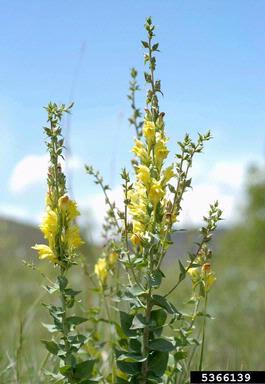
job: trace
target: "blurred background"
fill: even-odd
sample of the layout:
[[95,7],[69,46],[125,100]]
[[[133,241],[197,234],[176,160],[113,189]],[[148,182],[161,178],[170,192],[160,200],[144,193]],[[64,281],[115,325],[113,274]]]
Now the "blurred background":
[[[143,75],[143,52],[140,42],[145,36],[143,26],[146,17],[151,15],[157,27],[157,39],[160,44],[157,75],[162,81],[161,110],[166,112],[166,125],[172,156],[176,151],[176,143],[188,131],[193,137],[210,129],[214,139],[206,145],[205,153],[198,158],[192,170],[193,188],[185,197],[179,228],[186,228],[184,235],[178,237],[169,258],[170,262],[183,254],[196,237],[194,231],[200,226],[202,217],[207,211],[209,203],[218,199],[224,212],[224,220],[214,238],[215,264],[218,279],[210,300],[210,311],[216,319],[208,324],[207,369],[241,369],[264,370],[264,349],[265,287],[264,283],[265,251],[265,87],[264,20],[265,4],[263,0],[184,1],[180,0],[146,0],[135,2],[127,0],[99,1],[38,1],[0,0],[1,49],[0,76],[1,89],[0,98],[0,184],[0,382],[16,382],[16,364],[23,364],[25,372],[31,372],[24,383],[36,383],[34,378],[44,356],[38,339],[45,333],[39,322],[45,315],[41,307],[44,296],[40,275],[24,267],[23,260],[36,262],[36,258],[29,247],[42,239],[37,226],[43,213],[48,159],[45,148],[42,128],[47,120],[44,107],[50,101],[61,103],[75,102],[72,115],[64,121],[67,154],[64,168],[69,180],[69,189],[81,208],[83,218],[80,223],[89,245],[82,251],[87,260],[93,261],[101,244],[100,228],[105,212],[104,197],[84,172],[84,163],[91,164],[102,172],[106,182],[112,187],[111,197],[122,205],[119,172],[124,165],[130,168],[131,148],[135,134],[128,121],[131,112],[127,98],[130,68],[134,66],[138,71],[141,90],[137,97],[137,105],[143,110],[145,98],[145,85]],[[171,282],[178,274],[176,261],[175,275],[170,264]],[[81,278],[85,284],[85,276],[75,276],[77,282]],[[51,266],[43,266],[50,272]]]

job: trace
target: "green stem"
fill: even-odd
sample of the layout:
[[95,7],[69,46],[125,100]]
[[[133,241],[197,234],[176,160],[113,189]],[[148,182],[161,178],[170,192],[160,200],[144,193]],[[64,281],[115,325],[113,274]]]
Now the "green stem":
[[206,323],[207,305],[207,301],[208,297],[207,292],[205,292],[204,309],[203,329],[202,332],[202,341],[200,357],[199,367],[199,371],[202,371],[203,364],[204,350],[205,346],[206,328]]
[[153,306],[151,300],[152,294],[152,290],[150,287],[149,292],[147,298],[146,306],[146,310],[145,317],[146,325],[143,332],[143,351],[144,357],[147,359],[143,362],[142,367],[142,377],[141,384],[145,384],[147,383],[148,375],[148,366],[149,346],[149,340],[150,330],[149,326],[151,314],[152,306]]
[[112,374],[111,383],[114,384],[115,382],[115,357],[114,352],[115,340],[113,337],[112,328],[111,330],[112,324],[111,326],[112,321],[111,319],[111,315],[108,303],[103,287],[102,288],[102,295],[106,311],[107,318],[110,326],[109,328],[110,330],[110,334],[111,352],[111,357],[112,361],[111,364],[112,370]]

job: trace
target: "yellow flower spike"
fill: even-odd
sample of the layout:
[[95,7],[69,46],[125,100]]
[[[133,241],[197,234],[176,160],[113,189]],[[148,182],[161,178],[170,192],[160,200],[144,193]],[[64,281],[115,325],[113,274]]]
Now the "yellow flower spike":
[[215,282],[216,281],[216,277],[214,273],[215,272],[212,272],[208,273],[205,277],[205,287],[206,291],[210,291],[209,290]]
[[131,237],[131,241],[133,245],[137,246],[141,244],[141,239],[140,235],[136,234],[133,234]]
[[137,139],[136,138],[134,147],[132,148],[132,152],[136,154],[139,158],[141,160],[144,162],[146,162],[148,158],[148,153],[143,142]]
[[46,245],[42,244],[37,244],[31,248],[37,251],[39,255],[39,259],[44,260],[42,259],[47,259],[53,262],[53,263],[57,263],[58,261],[55,255],[50,247]]
[[158,181],[154,181],[150,189],[149,194],[150,201],[155,205],[164,197],[165,193],[165,192],[162,187],[160,182]]
[[193,282],[195,282],[199,280],[200,278],[200,269],[197,267],[192,267],[194,268],[189,268],[187,272],[190,276]]
[[155,126],[154,122],[145,120],[144,123],[143,130],[143,134],[146,139],[149,143],[154,141],[155,137]]
[[107,263],[105,258],[99,258],[96,264],[95,265],[94,269],[95,273],[98,277],[101,283],[104,284],[106,280],[108,271],[107,270]]
[[66,232],[65,236],[65,240],[69,248],[75,249],[79,248],[83,243],[84,245],[84,241],[81,239],[80,234],[79,228],[76,226],[71,226]]
[[115,263],[116,265],[116,263],[119,258],[119,254],[116,252],[111,252],[108,256],[108,261],[111,266],[113,266]]
[[204,273],[209,273],[211,270],[211,264],[209,263],[204,263],[202,266],[202,271],[206,272]]
[[69,221],[76,219],[75,218],[80,215],[80,213],[77,208],[77,203],[69,198],[68,195],[63,195],[65,196],[60,197],[58,201],[58,205],[64,214],[65,213]]
[[162,163],[167,157],[169,153],[169,150],[168,150],[166,145],[167,141],[167,139],[160,134],[161,133],[158,133],[156,139],[156,143],[154,147],[154,156],[156,161],[160,166]]
[[175,176],[175,174],[173,170],[173,165],[167,168],[163,171],[163,177],[162,182],[165,184],[167,184],[171,178]]
[[139,165],[137,168],[137,176],[140,181],[147,187],[151,180],[150,171],[148,167],[144,165]]
[[55,212],[48,207],[42,221],[41,225],[40,223],[40,228],[44,235],[44,236],[47,240],[52,241],[54,238],[57,231],[57,225],[58,219],[57,221],[57,216],[56,212]]
[[133,221],[133,232],[135,233],[140,232],[144,232],[145,228],[145,225],[142,223],[138,221]]

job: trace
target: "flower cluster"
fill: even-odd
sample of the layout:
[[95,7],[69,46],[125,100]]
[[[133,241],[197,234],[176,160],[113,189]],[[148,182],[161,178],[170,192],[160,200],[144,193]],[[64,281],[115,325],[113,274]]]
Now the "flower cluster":
[[111,251],[107,257],[104,253],[103,256],[105,257],[100,257],[94,267],[94,271],[98,278],[103,287],[105,283],[108,275],[108,271],[113,268],[117,261],[119,257],[119,255],[116,251]]
[[40,228],[48,244],[37,244],[33,247],[38,253],[40,259],[47,259],[65,269],[69,267],[75,255],[76,250],[80,247],[83,242],[80,236],[79,229],[75,223],[76,218],[80,215],[76,202],[70,199],[67,194],[65,177],[60,162],[63,157],[64,140],[62,136],[61,121],[64,112],[69,113],[72,106],[67,107],[64,105],[58,106],[54,103],[49,103],[46,109],[48,113],[48,120],[49,126],[44,128],[47,138],[46,143],[50,158],[50,161],[47,181],[48,185],[48,192],[46,198],[46,211],[41,224]]
[[130,202],[128,206],[130,215],[132,219],[132,231],[131,240],[134,245],[140,245],[144,237],[146,232],[150,231],[153,223],[160,217],[160,223],[159,233],[166,231],[166,216],[160,216],[168,204],[166,196],[167,188],[167,184],[174,175],[173,164],[163,170],[163,165],[169,153],[167,146],[168,139],[165,135],[164,130],[163,114],[160,114],[154,122],[150,113],[147,111],[144,122],[143,129],[143,135],[144,141],[135,140],[135,144],[132,150],[138,158],[138,163],[136,166],[136,180],[128,194]]
[[216,279],[215,273],[212,270],[211,263],[207,262],[202,263],[204,264],[198,264],[201,263],[200,258],[200,257],[194,262],[198,265],[196,267],[188,268],[188,273],[192,281],[193,287],[193,291],[196,292],[196,288],[199,287],[198,294],[204,296],[204,294],[208,292],[214,283],[215,283]]
[[71,259],[75,253],[75,252],[83,243],[80,236],[80,232],[78,227],[75,223],[75,220],[80,214],[77,208],[76,201],[72,200],[65,194],[58,199],[58,205],[56,208],[52,208],[51,201],[49,194],[46,200],[47,205],[45,214],[41,223],[40,228],[44,236],[48,243],[48,245],[42,244],[37,244],[32,248],[38,251],[40,259],[47,259],[55,264],[59,264],[62,257],[61,252],[64,251],[64,258]]

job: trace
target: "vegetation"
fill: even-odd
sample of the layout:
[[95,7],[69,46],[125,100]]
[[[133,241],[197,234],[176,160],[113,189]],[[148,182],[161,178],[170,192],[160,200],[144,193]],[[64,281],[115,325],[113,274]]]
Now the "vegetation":
[[[0,228],[1,270],[1,317],[0,382],[7,383],[110,383],[121,384],[125,383],[144,384],[150,383],[179,384],[189,383],[189,370],[194,369],[262,369],[263,360],[260,351],[265,341],[263,330],[264,308],[262,300],[264,288],[262,271],[264,267],[264,238],[265,182],[262,169],[251,168],[247,190],[248,202],[244,213],[248,220],[227,231],[215,231],[222,213],[217,202],[211,204],[199,234],[193,228],[189,233],[194,239],[193,244],[180,244],[180,248],[190,248],[180,257],[171,257],[169,251],[178,235],[178,222],[185,191],[192,186],[189,171],[197,154],[201,153],[206,142],[211,138],[210,133],[200,134],[195,142],[188,134],[178,145],[179,150],[170,166],[164,118],[165,114],[159,110],[159,97],[162,93],[160,80],[155,79],[156,61],[159,44],[153,41],[155,27],[149,17],[145,25],[147,39],[141,43],[146,51],[144,60],[149,69],[143,74],[148,87],[144,116],[136,105],[136,96],[139,89],[136,70],[132,68],[129,95],[132,111],[129,121],[134,128],[137,138],[133,147],[132,172],[123,169],[121,173],[125,207],[121,210],[109,199],[108,188],[99,172],[86,165],[87,172],[104,193],[108,210],[103,228],[104,246],[100,249],[87,244],[76,222],[79,213],[76,202],[68,196],[67,183],[60,164],[64,149],[61,120],[65,113],[69,113],[72,106],[49,104],[47,108],[48,126],[44,128],[50,161],[47,177],[46,211],[40,227],[45,239],[41,239],[39,231],[31,227],[2,220]],[[215,232],[215,258],[209,244]],[[38,251],[39,262],[30,247]],[[218,319],[210,322],[212,315]]]

